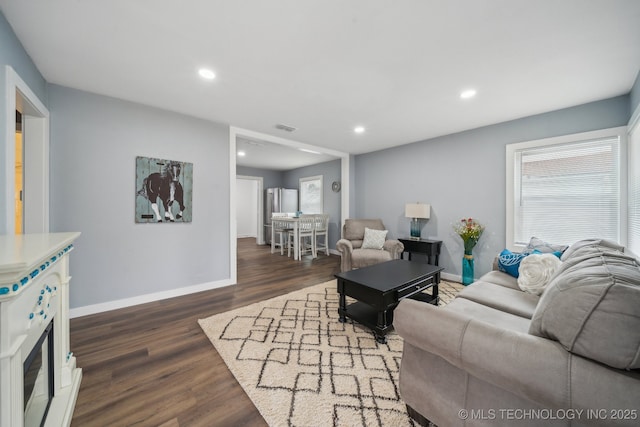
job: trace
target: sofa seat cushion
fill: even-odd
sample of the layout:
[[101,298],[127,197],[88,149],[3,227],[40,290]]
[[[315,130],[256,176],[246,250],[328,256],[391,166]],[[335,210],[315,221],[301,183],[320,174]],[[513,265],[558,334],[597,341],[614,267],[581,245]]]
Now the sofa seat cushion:
[[494,270],[487,273],[481,277],[478,281],[492,283],[498,285],[515,290],[520,290],[516,278],[503,272],[496,270]]
[[386,250],[370,249],[354,249],[352,253],[352,268],[360,268],[379,263],[392,260],[392,254]]
[[640,369],[640,261],[615,249],[609,244],[592,243],[585,245],[578,241],[576,250],[568,249],[569,255],[543,294],[531,322],[530,334],[556,340],[568,351],[620,369]]
[[492,283],[478,281],[465,288],[458,294],[457,298],[464,298],[514,315],[523,317],[530,320],[536,308],[539,298],[538,296]]
[[528,333],[530,321],[529,319],[492,308],[465,298],[456,298],[448,304],[442,309],[450,310],[454,310],[464,315],[490,324],[500,328],[516,331],[522,333]]

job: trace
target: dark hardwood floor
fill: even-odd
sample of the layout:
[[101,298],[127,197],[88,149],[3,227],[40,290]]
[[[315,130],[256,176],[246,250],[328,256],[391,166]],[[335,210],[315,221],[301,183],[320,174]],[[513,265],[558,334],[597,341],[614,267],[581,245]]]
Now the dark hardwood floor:
[[78,318],[71,320],[71,349],[77,357],[77,365],[83,369],[83,378],[72,422],[73,427],[96,426],[265,426],[265,422],[198,325],[196,320],[329,280],[339,271],[340,257],[320,255],[315,260],[305,256],[302,261],[295,261],[278,253],[272,255],[268,246],[257,246],[254,239],[238,239],[238,284],[218,289]]

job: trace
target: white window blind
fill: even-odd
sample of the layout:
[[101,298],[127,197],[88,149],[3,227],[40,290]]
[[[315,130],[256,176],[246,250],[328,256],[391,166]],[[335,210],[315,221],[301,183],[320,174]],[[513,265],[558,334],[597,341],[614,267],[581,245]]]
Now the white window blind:
[[300,196],[300,210],[304,214],[319,214],[323,213],[323,181],[322,176],[315,176],[311,177],[299,178]]
[[549,242],[570,244],[584,238],[604,238],[620,242],[620,196],[620,137],[617,135],[551,145],[527,146],[513,150],[513,237],[515,245],[525,245],[534,236]]
[[629,133],[628,140],[629,147],[628,170],[629,177],[628,184],[628,193],[629,197],[628,208],[628,247],[635,254],[640,255],[640,124],[636,124],[633,130]]

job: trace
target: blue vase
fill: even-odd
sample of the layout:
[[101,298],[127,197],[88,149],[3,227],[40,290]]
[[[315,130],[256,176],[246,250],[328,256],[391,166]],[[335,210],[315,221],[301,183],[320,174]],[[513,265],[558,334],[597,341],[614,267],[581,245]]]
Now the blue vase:
[[410,231],[411,237],[415,239],[420,239],[421,235],[421,230],[420,223],[419,219],[415,218],[413,218],[411,222],[411,226]]
[[474,262],[473,255],[469,254],[465,254],[462,260],[462,284],[466,286],[471,284],[474,280]]

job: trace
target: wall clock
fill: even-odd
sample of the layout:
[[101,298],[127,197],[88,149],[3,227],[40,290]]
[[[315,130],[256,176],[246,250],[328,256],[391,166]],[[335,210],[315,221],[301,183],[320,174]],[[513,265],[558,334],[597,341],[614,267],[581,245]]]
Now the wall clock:
[[332,183],[332,187],[331,187],[333,192],[339,192],[341,188],[341,185],[339,181],[335,181]]

